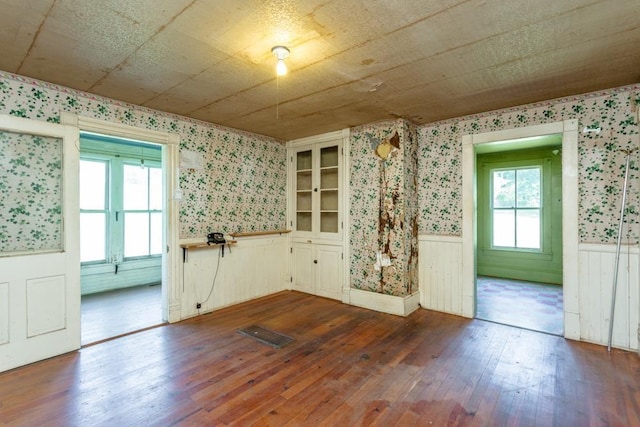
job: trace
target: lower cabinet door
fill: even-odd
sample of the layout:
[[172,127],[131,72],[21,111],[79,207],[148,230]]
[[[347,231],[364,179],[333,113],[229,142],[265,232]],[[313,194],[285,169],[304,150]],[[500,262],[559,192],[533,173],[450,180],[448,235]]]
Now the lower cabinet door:
[[314,263],[315,271],[316,295],[339,300],[342,299],[342,246],[316,245],[314,261],[318,262]]
[[293,285],[291,289],[324,297],[340,300],[342,299],[342,281],[343,271],[342,246],[302,243],[293,242],[292,245],[292,277]]
[[313,269],[314,266],[313,261],[314,260],[313,253],[314,249],[313,245],[305,243],[292,243],[292,268],[293,290],[314,294],[315,292]]

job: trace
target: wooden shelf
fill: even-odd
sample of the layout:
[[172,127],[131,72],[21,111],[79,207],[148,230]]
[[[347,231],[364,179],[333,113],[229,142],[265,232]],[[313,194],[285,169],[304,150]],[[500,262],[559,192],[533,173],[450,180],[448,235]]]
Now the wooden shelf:
[[245,232],[229,233],[229,235],[235,238],[240,237],[262,236],[267,235],[273,235],[277,234],[281,235],[284,234],[289,233],[292,231],[290,230],[271,230],[269,231],[247,232]]
[[194,249],[202,249],[222,247],[223,252],[222,256],[224,256],[224,245],[232,245],[238,242],[234,240],[228,240],[223,244],[215,244],[201,243],[181,244],[180,246],[183,251],[183,263],[187,262],[187,255],[189,250]]

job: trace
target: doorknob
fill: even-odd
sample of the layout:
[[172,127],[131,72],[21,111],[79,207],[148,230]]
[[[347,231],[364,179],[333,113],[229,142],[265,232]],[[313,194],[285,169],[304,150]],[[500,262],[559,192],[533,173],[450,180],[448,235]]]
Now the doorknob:
[[319,262],[316,260],[313,261],[315,265],[316,264]]

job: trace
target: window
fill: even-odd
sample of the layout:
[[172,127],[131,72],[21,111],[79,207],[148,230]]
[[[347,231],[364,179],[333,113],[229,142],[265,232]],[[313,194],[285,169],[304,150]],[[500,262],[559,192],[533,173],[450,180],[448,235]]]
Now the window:
[[502,248],[532,249],[541,250],[541,167],[529,167],[505,169],[495,169],[491,171],[491,210],[493,235],[492,236],[492,246]]
[[160,168],[125,164],[123,170],[124,175],[123,184],[124,239],[124,254],[126,258],[161,254],[162,234],[162,174]]
[[118,154],[108,155],[85,152],[81,154],[80,167],[80,236],[81,262],[117,262],[127,259],[160,255],[162,251],[162,170],[159,162],[148,161],[145,163],[138,159],[122,157]]
[[81,262],[106,261],[107,212],[108,182],[107,178],[108,166],[107,161],[80,159],[79,183],[80,191],[80,232]]

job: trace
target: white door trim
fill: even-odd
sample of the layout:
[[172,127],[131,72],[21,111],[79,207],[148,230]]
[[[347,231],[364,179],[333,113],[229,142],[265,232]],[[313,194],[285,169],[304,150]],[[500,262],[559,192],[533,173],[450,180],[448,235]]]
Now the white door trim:
[[562,186],[563,208],[562,220],[563,226],[563,275],[564,321],[565,338],[580,339],[580,323],[578,277],[578,152],[577,148],[578,134],[578,120],[565,120],[559,122],[462,136],[462,161],[463,183],[462,258],[463,262],[462,281],[462,312],[465,317],[475,317],[475,293],[477,232],[476,227],[476,163],[475,146],[479,144],[544,135],[562,133]]
[[62,112],[61,117],[61,123],[76,125],[81,131],[98,133],[118,137],[147,141],[162,145],[163,179],[165,183],[165,195],[164,218],[166,222],[163,228],[163,241],[167,251],[163,251],[162,262],[163,268],[162,277],[162,316],[164,321],[173,322],[181,321],[181,290],[179,284],[180,259],[179,234],[179,200],[175,197],[178,186],[179,146],[180,139],[179,135],[156,131],[79,116],[71,113]]

